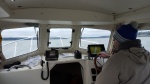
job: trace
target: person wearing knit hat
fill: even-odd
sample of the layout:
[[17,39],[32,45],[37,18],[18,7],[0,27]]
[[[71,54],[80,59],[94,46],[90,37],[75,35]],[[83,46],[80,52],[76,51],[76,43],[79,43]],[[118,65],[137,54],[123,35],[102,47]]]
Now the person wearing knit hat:
[[134,26],[138,24],[136,22],[132,23],[134,22],[131,23],[126,25],[122,25],[114,34],[114,38],[121,43],[128,40],[135,40],[136,39],[138,30],[137,31],[137,26]]
[[[121,25],[115,32],[113,36],[114,37],[113,48],[113,53],[107,61],[103,66],[102,70],[98,76],[97,75],[95,84],[150,84],[150,55],[149,51],[148,51],[144,48],[143,48],[141,44],[141,40],[137,39],[136,40],[137,36],[138,28],[137,30],[138,25],[137,22],[132,22],[130,23],[125,25]],[[100,55],[98,56],[103,57],[108,57],[108,54],[107,54],[103,52],[98,54]]]
[[125,25],[121,25],[115,32],[113,36],[114,38],[114,43],[112,51],[112,53],[117,52],[120,44],[126,41],[131,41],[136,40],[137,36],[138,29],[137,31],[138,23],[134,21],[130,23]]

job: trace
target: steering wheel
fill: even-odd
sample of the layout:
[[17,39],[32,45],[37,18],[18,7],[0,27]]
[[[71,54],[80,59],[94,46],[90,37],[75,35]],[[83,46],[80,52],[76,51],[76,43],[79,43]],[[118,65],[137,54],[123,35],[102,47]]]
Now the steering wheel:
[[[100,73],[102,69],[102,65],[97,61],[98,58],[102,58],[101,57],[97,55],[94,59],[94,64],[98,74],[99,73]],[[97,64],[98,62],[100,65],[99,67]]]
[[[99,63],[97,60],[99,58],[103,58],[103,63],[104,65],[104,58],[109,58],[111,56],[103,56],[104,54],[105,53],[97,55],[94,59],[94,64],[97,71],[99,74],[101,72],[103,65]],[[99,64],[101,66],[96,65]]]

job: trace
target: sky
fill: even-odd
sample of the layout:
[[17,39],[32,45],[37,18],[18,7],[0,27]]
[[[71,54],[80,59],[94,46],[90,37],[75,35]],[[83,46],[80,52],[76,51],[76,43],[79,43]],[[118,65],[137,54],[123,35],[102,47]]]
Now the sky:
[[97,36],[95,37],[102,36],[109,36],[111,32],[107,30],[93,29],[85,28],[82,34],[84,38],[85,37],[90,37],[94,36],[92,37]]
[[33,37],[34,36],[35,38],[36,35],[34,27],[29,27],[27,28],[21,28],[11,29],[7,29],[2,31],[2,37]]

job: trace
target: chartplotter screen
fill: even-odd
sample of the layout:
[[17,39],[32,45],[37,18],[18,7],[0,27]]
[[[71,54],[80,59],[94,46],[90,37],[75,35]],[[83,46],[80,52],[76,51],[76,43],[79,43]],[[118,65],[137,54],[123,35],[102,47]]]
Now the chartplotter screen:
[[88,45],[88,53],[89,53],[91,57],[95,57],[99,52],[105,51],[105,48],[103,44],[92,44]]

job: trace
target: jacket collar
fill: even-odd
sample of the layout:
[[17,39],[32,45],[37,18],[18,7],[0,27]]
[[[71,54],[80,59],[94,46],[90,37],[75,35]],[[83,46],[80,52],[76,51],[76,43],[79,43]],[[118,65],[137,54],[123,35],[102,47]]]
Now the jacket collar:
[[139,47],[140,49],[141,45],[141,40],[139,39],[135,39],[137,40],[129,40],[124,42],[119,45],[119,47],[118,51],[121,50],[130,49],[128,48],[135,47]]

